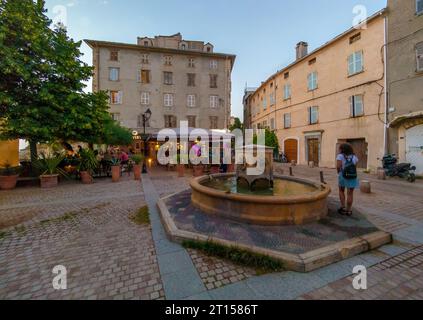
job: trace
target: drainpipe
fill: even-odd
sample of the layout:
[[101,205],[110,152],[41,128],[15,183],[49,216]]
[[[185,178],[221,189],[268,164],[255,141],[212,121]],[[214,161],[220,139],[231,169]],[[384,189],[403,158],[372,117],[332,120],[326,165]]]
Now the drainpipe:
[[388,103],[388,82],[387,63],[388,65],[387,56],[387,52],[388,48],[387,47],[388,43],[387,34],[387,26],[388,18],[389,17],[385,16],[384,21],[384,73],[384,81],[385,93],[384,98],[385,102],[384,133],[384,155],[388,154],[389,150],[388,145],[388,108],[389,110]]

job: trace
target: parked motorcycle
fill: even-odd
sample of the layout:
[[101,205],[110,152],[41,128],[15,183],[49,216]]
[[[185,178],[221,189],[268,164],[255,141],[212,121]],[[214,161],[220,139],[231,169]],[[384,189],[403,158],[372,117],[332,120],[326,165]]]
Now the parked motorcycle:
[[396,156],[397,155],[391,154],[384,156],[382,161],[383,165],[383,169],[385,170],[385,174],[390,177],[394,177],[397,176],[410,182],[415,182],[416,178],[414,171],[416,170],[416,167],[411,165],[410,163],[403,163],[397,164],[398,160]]

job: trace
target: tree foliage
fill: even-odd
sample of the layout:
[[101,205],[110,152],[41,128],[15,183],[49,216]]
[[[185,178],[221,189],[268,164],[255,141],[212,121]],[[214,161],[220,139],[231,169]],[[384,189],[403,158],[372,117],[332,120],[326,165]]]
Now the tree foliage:
[[239,118],[235,118],[234,120],[234,124],[229,127],[229,130],[232,131],[236,129],[244,130],[242,129],[244,128],[243,124]]
[[110,119],[106,119],[105,122],[105,132],[102,138],[96,141],[97,143],[110,145],[121,146],[127,146],[131,144],[133,140],[132,134],[128,129],[121,126],[117,122]]
[[0,0],[0,117],[1,121],[0,138],[5,139],[14,139],[18,138],[38,142],[47,142],[55,140],[71,140],[89,142],[94,142],[105,133],[105,119],[111,118],[107,112],[108,107],[107,96],[104,92],[94,93],[87,93],[83,91],[85,87],[84,82],[90,79],[93,69],[81,61],[80,42],[75,42],[67,36],[66,29],[60,25],[53,26],[44,9],[44,1],[22,0],[18,1],[10,0]]
[[[265,130],[265,146],[274,148],[274,153],[276,156],[279,152],[279,144],[277,136],[274,131],[272,131],[267,128]],[[253,139],[253,143],[256,144],[257,144],[257,135],[254,135]]]

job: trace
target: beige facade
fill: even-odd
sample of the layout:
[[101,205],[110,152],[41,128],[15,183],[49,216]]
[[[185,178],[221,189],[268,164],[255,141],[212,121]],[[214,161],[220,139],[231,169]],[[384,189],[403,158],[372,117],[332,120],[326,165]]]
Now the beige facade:
[[227,129],[230,120],[231,106],[231,73],[235,59],[234,55],[214,53],[212,44],[195,41],[185,41],[180,34],[170,36],[157,36],[153,38],[138,38],[137,45],[89,40],[85,41],[93,50],[93,63],[95,70],[93,81],[93,91],[106,90],[110,95],[110,111],[113,117],[124,126],[141,133],[143,129],[142,114],[149,109],[152,113],[151,117],[147,124],[146,133],[155,133],[166,127],[179,127],[179,121],[189,121],[189,126],[210,129]]
[[398,154],[400,162],[409,162],[417,167],[417,173],[423,175],[423,48],[423,0],[388,0],[388,12],[387,77],[389,98],[388,109],[388,120],[390,127],[388,133],[389,148],[388,152]]
[[353,146],[360,160],[359,166],[363,168],[376,169],[384,153],[384,113],[385,109],[384,96],[384,45],[385,41],[384,32],[385,20],[384,10],[367,19],[367,28],[358,29],[352,28],[309,54],[306,42],[300,42],[297,47],[297,60],[293,63],[270,77],[249,98],[251,108],[253,128],[268,127],[277,133],[281,148],[287,156],[289,161],[294,160],[301,164],[307,164],[311,161],[322,167],[334,167],[338,144],[349,141]]

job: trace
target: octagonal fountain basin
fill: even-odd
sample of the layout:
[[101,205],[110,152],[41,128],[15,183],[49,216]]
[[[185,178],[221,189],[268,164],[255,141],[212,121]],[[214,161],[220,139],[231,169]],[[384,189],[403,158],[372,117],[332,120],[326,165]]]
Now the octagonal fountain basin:
[[274,175],[273,189],[267,189],[252,191],[238,183],[235,174],[217,174],[195,178],[191,182],[192,193],[191,200],[193,205],[207,214],[215,215],[237,221],[260,225],[299,225],[317,221],[327,216],[328,212],[327,198],[331,191],[329,186],[311,181],[288,176]]

